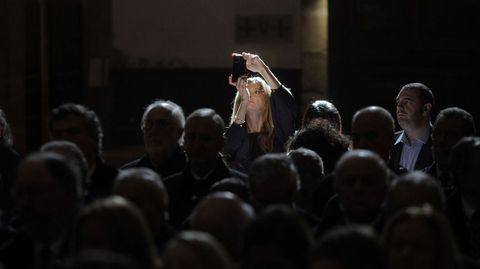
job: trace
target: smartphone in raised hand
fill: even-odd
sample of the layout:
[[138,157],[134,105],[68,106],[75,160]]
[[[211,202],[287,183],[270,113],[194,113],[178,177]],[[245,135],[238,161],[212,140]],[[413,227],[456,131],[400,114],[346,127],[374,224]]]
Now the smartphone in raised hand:
[[232,82],[237,82],[238,78],[242,76],[247,74],[246,63],[246,61],[241,54],[235,53],[233,53],[232,56]]

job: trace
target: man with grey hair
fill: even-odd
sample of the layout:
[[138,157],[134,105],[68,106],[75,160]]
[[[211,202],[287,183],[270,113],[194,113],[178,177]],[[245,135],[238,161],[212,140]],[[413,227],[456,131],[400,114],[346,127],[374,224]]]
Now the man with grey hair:
[[151,169],[158,173],[161,177],[166,177],[180,171],[184,168],[186,160],[186,156],[181,144],[185,123],[185,117],[182,108],[177,104],[168,100],[157,100],[146,107],[141,120],[141,129],[143,133],[144,143],[146,154],[142,157],[128,163],[121,167],[121,169],[136,167],[146,167]]

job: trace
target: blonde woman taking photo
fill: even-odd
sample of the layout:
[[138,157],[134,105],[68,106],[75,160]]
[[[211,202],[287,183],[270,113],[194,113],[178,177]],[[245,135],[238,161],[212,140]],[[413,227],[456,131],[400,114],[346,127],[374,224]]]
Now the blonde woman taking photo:
[[247,70],[260,75],[252,77],[243,76],[238,79],[235,84],[232,80],[232,76],[229,77],[229,83],[237,88],[237,92],[233,104],[230,125],[225,132],[226,140],[223,153],[227,162],[232,168],[248,173],[249,167],[255,158],[266,153],[275,152],[285,152],[285,144],[288,139],[294,132],[297,107],[293,96],[290,90],[281,84],[270,69],[258,55],[244,52],[240,55],[245,59]]

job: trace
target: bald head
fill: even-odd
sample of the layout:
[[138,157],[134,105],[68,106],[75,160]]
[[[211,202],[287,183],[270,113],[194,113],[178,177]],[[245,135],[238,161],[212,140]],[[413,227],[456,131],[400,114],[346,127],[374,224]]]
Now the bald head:
[[376,106],[370,106],[359,110],[354,115],[352,121],[352,140],[354,149],[367,149],[379,154],[387,163],[390,157],[390,152],[393,148],[394,132],[394,128],[395,128],[393,116],[384,108]]
[[252,202],[256,210],[260,211],[267,206],[271,204],[283,204],[291,206],[293,203],[296,192],[299,190],[300,184],[298,172],[292,159],[285,154],[275,153],[263,155],[257,158],[253,163],[250,170],[248,181],[251,190]]
[[254,212],[252,207],[239,199],[234,195],[228,192],[217,192],[206,198],[194,209],[191,218],[191,229],[203,231],[213,235],[226,249],[234,260],[239,259],[243,245],[242,244],[245,230],[247,226],[254,218]]
[[365,223],[370,221],[375,218],[379,214],[386,195],[389,179],[387,166],[380,156],[368,150],[353,150],[343,155],[339,161],[335,169],[334,188],[340,203],[345,208],[345,213],[349,219],[356,222]]
[[156,235],[163,226],[167,215],[168,201],[168,196],[167,191],[159,175],[149,168],[128,168],[130,169],[121,170],[117,177],[113,190],[114,194],[124,197],[135,205],[139,209],[146,219],[150,227],[153,234]]

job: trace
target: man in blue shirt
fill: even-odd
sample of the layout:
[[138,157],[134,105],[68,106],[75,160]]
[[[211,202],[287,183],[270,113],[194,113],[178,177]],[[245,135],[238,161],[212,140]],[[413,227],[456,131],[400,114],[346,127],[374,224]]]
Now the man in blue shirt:
[[425,85],[421,83],[410,83],[401,88],[396,98],[396,113],[397,121],[402,130],[395,134],[392,156],[393,167],[395,171],[409,171],[422,169],[430,165],[433,161],[430,135],[432,126],[430,121],[434,102],[434,96],[431,90]]

